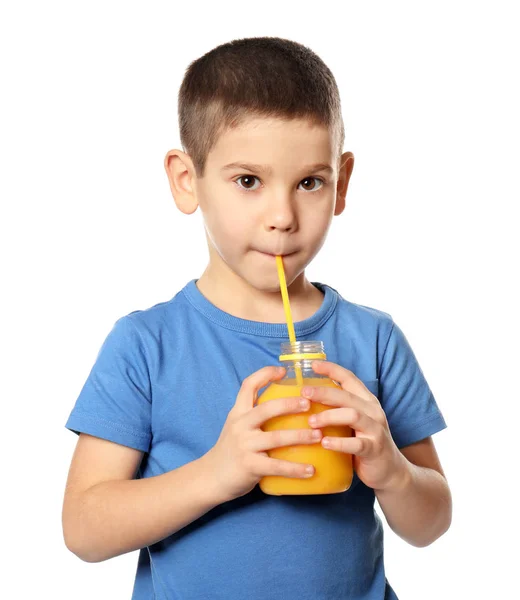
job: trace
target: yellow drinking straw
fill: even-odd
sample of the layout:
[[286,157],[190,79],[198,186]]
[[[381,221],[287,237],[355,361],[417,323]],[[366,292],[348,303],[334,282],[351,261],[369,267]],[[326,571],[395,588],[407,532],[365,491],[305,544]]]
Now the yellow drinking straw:
[[[289,299],[283,263],[281,256],[276,256],[276,261],[283,303],[286,319],[290,343],[294,345],[296,342],[296,337],[291,312]],[[295,362],[295,371],[297,383],[299,386],[303,386],[303,379],[300,365]]]

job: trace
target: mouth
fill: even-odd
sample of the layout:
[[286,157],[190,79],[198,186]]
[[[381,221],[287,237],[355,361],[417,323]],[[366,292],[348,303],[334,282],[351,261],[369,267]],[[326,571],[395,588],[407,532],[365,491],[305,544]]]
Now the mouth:
[[285,253],[275,254],[270,252],[266,252],[259,250],[255,251],[262,255],[272,259],[276,258],[278,255],[285,259],[294,255],[298,252],[297,251]]

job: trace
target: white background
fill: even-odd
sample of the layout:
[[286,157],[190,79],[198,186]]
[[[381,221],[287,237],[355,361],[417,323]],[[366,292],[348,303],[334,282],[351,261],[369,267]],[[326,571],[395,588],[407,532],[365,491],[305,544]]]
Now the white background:
[[345,147],[357,157],[344,213],[335,220],[323,250],[308,269],[308,278],[333,285],[348,300],[387,311],[406,333],[449,426],[434,438],[454,496],[454,519],[449,533],[422,550],[406,544],[386,527],[386,570],[400,600],[512,598],[515,594],[518,508],[512,489],[518,482],[518,246],[519,160],[518,26],[511,2],[322,2],[223,2],[203,7],[201,2],[4,2],[0,14],[1,94],[0,98],[2,310],[3,466],[3,590],[12,585],[8,598],[130,599],[138,553],[133,553],[98,564],[84,563],[67,550],[62,540],[61,509],[66,476],[77,437],[63,427],[105,337],[118,316],[170,299],[186,282],[201,275],[207,256],[200,213],[187,217],[175,209],[162,163],[167,150],[179,147],[175,99],[187,65],[216,45],[237,38],[274,34],[309,45],[331,67],[340,88],[346,131]]

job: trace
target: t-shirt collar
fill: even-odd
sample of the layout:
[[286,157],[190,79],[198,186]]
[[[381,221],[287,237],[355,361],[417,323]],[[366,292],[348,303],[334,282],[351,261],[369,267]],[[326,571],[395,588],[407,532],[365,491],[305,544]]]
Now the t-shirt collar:
[[[225,328],[253,335],[280,338],[288,338],[287,327],[285,323],[268,323],[243,319],[232,315],[218,308],[205,297],[196,285],[197,279],[193,279],[182,290],[187,299],[194,308],[211,321]],[[296,338],[304,337],[317,330],[328,320],[335,310],[338,299],[338,292],[327,285],[317,282],[310,282],[324,293],[322,304],[314,314],[308,318],[294,323]]]

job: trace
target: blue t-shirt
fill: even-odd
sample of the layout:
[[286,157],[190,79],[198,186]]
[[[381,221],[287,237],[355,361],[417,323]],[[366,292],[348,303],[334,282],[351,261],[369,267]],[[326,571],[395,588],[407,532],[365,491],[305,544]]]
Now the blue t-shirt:
[[[287,325],[258,322],[237,318],[221,310],[203,296],[193,279],[170,300],[119,318],[107,336],[65,426],[145,452],[137,477],[143,478],[162,474],[201,457],[215,445],[244,378],[262,367],[279,364],[280,344],[287,340]],[[393,600],[397,599],[384,574],[382,523],[374,509],[375,493],[355,476],[351,488],[340,494],[302,496],[269,496],[256,487],[247,495],[218,506],[166,539],[140,550],[132,600],[349,600]],[[349,369],[379,398],[397,447],[405,447],[447,427],[411,347],[400,328],[387,313],[347,301],[330,286],[314,283],[325,294],[320,309],[307,320],[294,323],[298,340],[323,340],[327,359]]]

